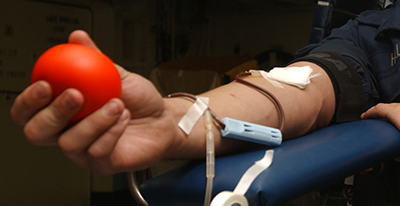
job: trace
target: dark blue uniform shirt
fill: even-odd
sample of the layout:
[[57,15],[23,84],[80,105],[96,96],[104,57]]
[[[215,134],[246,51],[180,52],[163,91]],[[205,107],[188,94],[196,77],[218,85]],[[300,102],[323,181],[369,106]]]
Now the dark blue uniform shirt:
[[347,59],[356,70],[360,76],[364,92],[365,104],[365,108],[369,108],[379,102],[391,102],[400,100],[400,45],[400,1],[396,1],[394,5],[382,11],[367,11],[360,14],[355,20],[351,20],[341,28],[332,30],[331,35],[317,44],[311,44],[296,52],[296,56],[299,57],[312,53],[326,51],[335,52],[340,54]]

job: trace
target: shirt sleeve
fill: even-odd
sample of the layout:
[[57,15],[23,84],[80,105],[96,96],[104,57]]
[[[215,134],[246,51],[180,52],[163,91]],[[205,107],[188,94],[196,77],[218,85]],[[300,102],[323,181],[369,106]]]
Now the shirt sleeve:
[[375,35],[373,34],[369,34],[359,33],[359,22],[356,20],[350,20],[347,24],[337,29],[333,29],[331,35],[324,39],[320,43],[307,45],[307,46],[299,50],[295,54],[296,58],[300,58],[310,54],[324,52],[333,52],[343,57],[353,68],[356,71],[360,78],[364,94],[364,111],[378,102],[379,98],[377,82],[373,74],[374,69],[368,58],[366,50],[368,48],[363,48],[366,43],[359,43],[365,40],[365,35]]

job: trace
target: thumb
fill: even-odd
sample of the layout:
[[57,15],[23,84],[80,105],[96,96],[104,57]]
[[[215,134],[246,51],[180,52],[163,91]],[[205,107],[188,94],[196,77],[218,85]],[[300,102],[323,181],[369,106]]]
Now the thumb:
[[361,119],[387,119],[387,115],[385,106],[381,105],[377,106],[374,106],[372,107],[362,114],[361,115]]
[[91,38],[88,33],[82,30],[75,30],[69,35],[68,42],[71,43],[79,44],[96,50],[100,52],[102,52],[101,51],[94,42]]
[[[75,30],[69,35],[68,42],[70,43],[79,44],[96,50],[100,52],[102,51],[97,47],[97,46],[93,40],[91,38],[88,33],[82,30]],[[122,79],[124,79],[127,75],[128,77],[129,72],[127,72],[124,68],[119,65],[115,64],[116,69],[119,71],[121,78]]]

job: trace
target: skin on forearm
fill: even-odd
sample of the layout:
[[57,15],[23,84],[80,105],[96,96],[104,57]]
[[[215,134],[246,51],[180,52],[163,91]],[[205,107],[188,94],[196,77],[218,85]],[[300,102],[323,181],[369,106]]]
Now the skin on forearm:
[[[285,88],[279,88],[272,85],[267,81],[260,77],[247,77],[246,80],[267,90],[277,98],[282,106],[285,114],[285,127],[283,133],[284,140],[295,138],[322,127],[328,126],[334,114],[335,106],[335,102],[334,91],[330,80],[326,72],[316,65],[308,62],[298,62],[289,66],[310,66],[313,70],[313,74],[320,73],[320,75],[311,79],[311,83],[303,90],[296,87],[283,84]],[[200,95],[210,98],[210,108],[219,118],[228,117],[235,119],[272,127],[279,128],[279,119],[277,110],[271,101],[264,95],[255,89],[243,84],[237,82],[233,82]],[[204,120],[200,118],[191,132],[188,136],[181,131],[178,132],[178,136],[175,140],[173,151],[174,155],[168,158],[180,157],[195,158],[203,158],[205,155],[205,133]],[[232,153],[257,145],[240,141],[221,137],[219,130],[215,127],[214,129],[216,153],[220,155]],[[184,115],[192,104],[192,102],[181,98],[173,98],[171,99],[165,99],[166,110],[172,110],[171,114],[175,115],[176,123]]]

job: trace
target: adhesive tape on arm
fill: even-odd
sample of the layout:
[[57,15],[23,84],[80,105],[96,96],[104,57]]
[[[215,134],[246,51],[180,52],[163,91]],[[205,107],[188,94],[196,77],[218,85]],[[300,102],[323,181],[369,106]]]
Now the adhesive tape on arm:
[[189,134],[193,128],[198,119],[203,115],[204,111],[208,108],[208,104],[209,100],[207,97],[197,97],[196,101],[195,102],[189,109],[185,115],[183,116],[178,124],[179,127],[187,134]]
[[211,203],[210,206],[249,206],[247,199],[246,200],[245,196],[228,191],[223,191],[216,196]]

